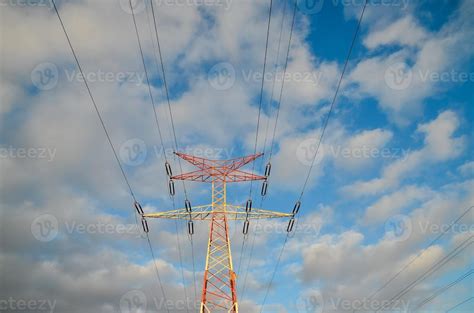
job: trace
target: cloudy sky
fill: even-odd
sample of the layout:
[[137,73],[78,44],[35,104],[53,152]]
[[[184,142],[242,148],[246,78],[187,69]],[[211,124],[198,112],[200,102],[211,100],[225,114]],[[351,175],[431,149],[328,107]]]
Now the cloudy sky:
[[[295,231],[285,247],[273,284],[269,283],[286,236],[287,220],[253,222],[242,253],[242,224],[231,222],[231,235],[241,312],[380,312],[380,304],[391,299],[382,311],[397,312],[473,312],[473,236],[474,170],[473,152],[474,4],[473,0],[369,1],[347,70],[304,196]],[[1,23],[0,114],[0,312],[61,312],[82,313],[195,312],[193,301],[199,301],[209,224],[197,221],[194,239],[195,272],[185,221],[149,220],[150,237],[167,299],[163,299],[146,239],[136,225],[133,203],[50,0],[0,0]],[[222,159],[253,154],[270,0],[155,0],[155,8],[179,151],[205,157]],[[57,6],[130,185],[147,213],[172,209],[164,167],[166,154],[176,174],[180,167],[172,155],[174,143],[159,61],[149,0],[134,2],[136,19],[164,143],[159,140],[128,0],[57,0]],[[258,148],[268,153],[254,164],[260,173],[268,160],[279,92],[285,80],[275,140],[268,194],[263,202],[254,183],[253,202],[273,211],[291,212],[303,185],[362,10],[362,1],[298,1],[286,76],[282,75],[290,31],[293,1],[273,0]],[[193,205],[210,203],[210,185],[187,183],[187,190]],[[251,184],[228,187],[229,203],[245,204]],[[184,190],[177,184],[176,205],[184,203]],[[267,287],[269,292],[262,308]]]

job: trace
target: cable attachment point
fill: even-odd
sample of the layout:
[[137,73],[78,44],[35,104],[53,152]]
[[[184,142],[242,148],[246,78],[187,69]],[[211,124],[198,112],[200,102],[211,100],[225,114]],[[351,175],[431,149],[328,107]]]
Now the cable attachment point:
[[185,208],[187,213],[192,213],[192,207],[190,202],[187,198],[185,201]]
[[169,162],[165,162],[165,167],[167,176],[170,177],[172,176],[172,172],[171,165],[170,166]]
[[249,226],[249,221],[247,218],[244,223],[243,230],[243,234],[246,235],[248,234]]
[[175,187],[173,179],[170,179],[169,182],[169,192],[171,196],[174,196],[175,194]]
[[272,163],[268,162],[265,169],[265,173],[264,175],[267,179],[270,175],[271,171],[271,164]]
[[289,222],[287,227],[287,231],[288,233],[292,232],[294,226],[295,220],[295,219],[296,218],[292,217]]
[[191,220],[189,221],[188,222],[188,232],[190,236],[191,234],[191,237],[194,233],[194,224],[192,220]]
[[292,212],[293,216],[294,216],[299,212],[301,205],[301,201],[297,201],[295,204],[295,205]]
[[134,204],[135,207],[139,215],[143,215],[144,213],[143,209],[142,208],[142,207],[139,202],[135,201]]
[[265,196],[267,192],[268,185],[268,181],[265,179],[263,182],[261,190],[261,196]]
[[149,227],[147,222],[145,218],[142,218],[142,226],[145,233],[148,233],[149,231]]
[[246,213],[250,213],[252,209],[252,201],[253,200],[249,199],[246,204]]

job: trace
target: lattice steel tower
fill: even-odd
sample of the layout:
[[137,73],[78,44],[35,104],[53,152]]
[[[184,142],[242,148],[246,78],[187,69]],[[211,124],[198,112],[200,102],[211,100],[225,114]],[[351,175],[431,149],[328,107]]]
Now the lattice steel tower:
[[244,233],[248,233],[249,219],[277,218],[292,217],[292,214],[282,213],[259,209],[253,209],[251,199],[247,202],[246,206],[239,206],[227,204],[226,199],[227,194],[226,183],[242,182],[254,180],[264,180],[263,192],[266,192],[266,181],[270,171],[266,169],[266,177],[243,171],[239,169],[262,155],[258,154],[227,160],[211,160],[180,153],[175,153],[179,157],[196,166],[198,170],[180,175],[172,176],[169,167],[167,171],[170,176],[170,191],[174,193],[174,180],[184,180],[212,183],[212,204],[192,207],[188,200],[185,204],[185,208],[163,212],[142,214],[145,223],[145,218],[180,219],[188,220],[188,230],[190,234],[194,233],[193,220],[210,220],[210,228],[200,310],[201,313],[226,312],[238,313],[239,309],[236,290],[236,276],[233,267],[228,220],[244,220]]

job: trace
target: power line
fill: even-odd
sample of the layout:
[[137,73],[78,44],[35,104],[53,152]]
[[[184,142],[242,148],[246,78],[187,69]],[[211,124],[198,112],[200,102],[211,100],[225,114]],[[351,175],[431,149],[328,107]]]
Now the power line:
[[[179,148],[174,120],[172,109],[171,107],[169,91],[168,85],[165,72],[162,51],[159,36],[157,21],[154,7],[153,0],[150,0],[152,16],[153,16],[153,21],[155,33],[155,37],[157,42],[157,47],[159,55],[159,58],[163,83],[162,86],[165,92],[168,108],[169,115],[171,124],[174,142],[174,151],[177,152]],[[183,189],[185,194],[185,198],[188,199],[187,191],[184,180],[182,181]],[[181,160],[178,158],[179,167],[181,172],[183,172],[182,167]],[[156,54],[155,57],[156,59]]]
[[[84,79],[84,83],[88,92],[90,98],[103,129],[113,153],[121,172],[125,182],[135,203],[137,202],[137,200],[132,189],[116,151],[106,127],[100,112],[93,96],[86,79]],[[82,77],[85,77],[77,55],[72,44],[55,2],[54,0],[51,0],[55,11],[72,53]],[[148,233],[146,233],[146,236],[151,255],[153,259],[154,268],[163,297],[165,300],[167,299],[156,262],[155,256]],[[137,222],[135,211],[134,216]],[[169,312],[169,309],[166,310]]]
[[[132,13],[132,17],[136,36],[140,54],[144,70],[149,95],[154,114],[155,122],[163,150],[165,160],[167,163],[167,158],[164,146],[164,142],[158,119],[156,107],[152,91],[147,68],[144,55],[143,49],[141,43],[140,35],[137,26],[135,12],[131,0],[129,0],[129,5]],[[175,228],[178,252],[182,279],[183,287],[184,294],[186,301],[188,300],[184,272],[182,257],[181,246],[178,231],[177,221],[175,221]],[[174,197],[172,196],[173,208],[176,209],[175,201]],[[185,310],[189,313],[189,309],[187,305]],[[161,56],[161,51],[159,48],[160,56]],[[159,47],[159,41],[157,46]],[[155,28],[156,30],[156,23]]]
[[[301,200],[303,195],[313,167],[314,163],[316,157],[326,129],[328,124],[329,119],[337,98],[339,90],[353,50],[363,19],[364,15],[368,2],[368,0],[365,0],[364,5],[362,9],[355,32],[353,36],[349,50],[345,60],[342,72],[336,88],[334,96],[331,103],[330,109],[327,115],[319,141],[318,145],[305,181],[303,186],[302,191],[299,197],[298,202]],[[275,267],[268,285],[267,287],[265,296],[261,306],[261,312],[263,312],[264,305],[265,305],[268,293],[277,271],[280,263],[281,256],[283,253],[289,238],[290,232],[287,233],[285,240],[280,252],[280,256]],[[297,3],[295,0],[295,6]]]
[[[444,230],[434,239],[427,245],[427,247],[422,250],[412,259],[406,264],[395,274],[390,278],[380,287],[375,291],[368,297],[369,301],[371,299],[382,290],[385,288],[393,281],[412,264],[426,252],[428,248],[432,246],[437,242],[447,233],[452,229],[452,227],[460,221],[474,206],[471,206],[452,222],[448,228]],[[357,312],[353,309],[353,313]]]
[[[273,2],[273,0],[270,0],[270,4],[268,14],[268,19],[266,36],[266,40],[264,58],[262,76],[261,86],[260,91],[259,108],[257,120],[256,133],[254,147],[254,154],[256,154],[257,148],[258,139],[260,123],[261,114],[263,99],[264,87],[265,77],[267,58],[268,46],[270,30]],[[251,199],[252,194],[252,190],[253,182],[252,180],[250,184],[249,199]],[[252,163],[252,174],[255,169],[255,163]]]
[[472,297],[468,297],[470,298],[466,299],[455,305],[446,311],[445,313],[448,313],[455,309],[472,300],[473,298],[474,300],[474,296]]
[[[103,119],[90,89],[88,83],[86,79],[84,79],[84,83],[92,103],[108,141],[114,155],[116,161],[119,167],[125,182],[129,190],[129,192],[135,202],[136,200],[134,193],[132,189],[129,181],[126,175],[121,162],[119,158]],[[53,6],[62,28],[74,58],[82,77],[86,77],[84,74],[76,53],[73,47],[70,39],[56,5],[54,0],[52,0]]]
[[[275,78],[278,71],[278,67],[280,51],[283,31],[285,18],[286,14],[287,5],[287,1],[284,1],[284,5],[281,22],[280,29],[279,39],[278,41],[277,54],[274,66],[275,74]],[[245,243],[247,239],[248,235],[244,234],[244,239],[242,243],[240,254],[238,270],[238,274],[240,274],[241,262]],[[263,154],[265,154],[269,127],[270,118],[267,119],[265,135],[264,139]],[[273,100],[274,91],[275,87],[276,79],[274,79],[272,84],[272,88],[271,95],[269,102],[269,106],[271,107]],[[262,165],[264,158],[262,158],[261,166]],[[262,200],[264,197],[262,195]],[[257,220],[257,225],[259,222]]]
[[[275,76],[272,83],[271,95],[270,96],[269,107],[271,107],[273,103],[273,99],[276,83],[276,77],[277,77],[279,61],[281,45],[283,31],[288,1],[284,1],[284,5],[283,10],[281,22],[277,49],[277,53],[274,68],[275,72]],[[265,153],[270,121],[270,118],[267,119],[264,141],[263,153]],[[285,65],[285,69],[280,90],[282,90],[284,85],[286,69],[286,61]],[[278,103],[275,125],[278,120],[278,114],[280,106],[280,100]],[[293,30],[293,23],[291,26],[290,37],[289,41],[291,44],[291,38]],[[289,49],[288,48],[287,57],[288,61],[288,57]],[[271,153],[269,158],[271,160]],[[263,157],[262,162],[263,164]]]
[[161,130],[159,123],[158,116],[154,99],[152,91],[147,68],[142,47],[139,33],[136,21],[135,12],[131,0],[129,0],[130,10],[131,8],[133,22],[139,50],[147,84],[147,87],[152,107],[154,114],[154,118],[158,133],[161,144],[164,153],[165,161],[167,158],[164,147],[164,142]]
[[340,78],[337,85],[334,96],[331,103],[329,111],[326,117],[320,137],[309,169],[298,200],[301,200],[302,198],[308,183],[314,164],[316,158],[326,130],[332,112],[336,101],[343,78],[347,68],[350,57],[354,48],[357,36],[359,32],[365,11],[367,6],[368,0],[365,0],[360,17],[358,22],[357,27],[352,40],[349,51],[346,58],[341,74]]
[[[392,304],[392,301],[397,300],[409,292],[421,282],[444,266],[448,262],[455,257],[465,249],[471,245],[473,241],[468,242],[474,237],[474,234],[469,237],[451,251],[444,257],[431,266],[431,267],[416,279],[400,291],[388,301]],[[379,309],[373,312],[375,313],[381,310]],[[382,310],[385,308],[383,306]]]
[[[280,90],[279,97],[277,104],[277,110],[275,120],[270,148],[269,162],[271,161],[273,153],[275,137],[276,135],[276,131],[279,119],[280,107],[281,109],[282,96],[285,83],[285,78],[288,64],[291,45],[292,36],[294,28],[294,24],[297,6],[297,1],[295,1],[293,14],[293,18],[290,31],[289,39],[289,43],[287,47],[286,57],[282,82]],[[273,92],[272,90],[272,94],[273,96]],[[283,26],[283,21],[282,24]]]
[[468,277],[474,273],[474,269],[470,269],[470,270],[459,277],[454,281],[440,288],[431,295],[422,301],[416,308],[412,310],[412,312],[416,311],[426,304],[430,302],[448,290],[454,286],[458,284]]
[[[292,37],[294,29],[296,14],[297,7],[297,3],[295,0],[294,4],[291,23],[289,36],[284,67],[283,76],[283,81],[281,86],[279,98],[275,124],[272,141],[271,145],[273,146],[278,118],[281,105],[281,101],[284,85],[284,78],[286,74],[288,63],[291,46]],[[256,237],[255,231],[253,234],[253,238],[249,255],[249,259],[247,265],[247,269],[244,278],[243,291],[242,298],[245,293],[245,288],[247,280],[248,273],[253,254]],[[286,9],[286,0],[281,24],[280,33],[280,40],[281,40],[284,21]],[[263,209],[264,198],[262,195],[259,207]],[[273,149],[271,148],[269,160],[270,163],[272,157]],[[278,52],[277,56],[279,55],[280,47],[280,41],[278,47]],[[272,94],[271,101],[273,98],[273,87],[272,90]]]
[[[259,107],[257,120],[255,140],[254,147],[254,154],[256,154],[260,124],[261,113],[262,109],[265,77],[267,58],[268,47],[270,30],[273,4],[273,0],[270,0],[270,3],[268,13],[268,18],[266,35],[266,39],[264,57],[260,94]],[[239,258],[238,273],[240,273],[242,258],[244,251],[245,244],[247,240],[247,234],[244,234],[244,238],[241,246]],[[251,201],[253,185],[253,181],[251,181],[249,191],[249,201]],[[252,174],[255,170],[255,163],[252,163]]]
[[[153,0],[150,0],[152,16],[153,16],[153,23],[155,32],[155,36],[157,44],[157,49],[159,54],[159,58],[163,83],[162,86],[165,92],[172,131],[173,135],[174,143],[174,150],[175,154],[179,149],[179,146],[176,133],[176,129],[174,121],[173,112],[171,107],[169,90],[165,72],[164,64],[158,28],[157,20],[155,12]],[[195,264],[194,253],[192,253],[193,278],[194,282],[193,286],[194,288],[195,298],[197,298],[196,283]],[[182,184],[186,202],[188,199],[188,195],[186,185],[183,179]],[[178,163],[181,173],[183,173],[182,163],[180,158],[178,158]],[[192,249],[194,251],[194,243],[191,234],[189,237]]]

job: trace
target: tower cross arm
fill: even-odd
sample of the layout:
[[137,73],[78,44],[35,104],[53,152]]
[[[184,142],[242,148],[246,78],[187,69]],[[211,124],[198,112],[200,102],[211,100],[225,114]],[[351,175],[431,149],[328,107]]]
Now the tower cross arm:
[[[244,206],[228,205],[224,208],[213,208],[211,204],[193,207],[191,214],[183,208],[175,210],[152,213],[146,213],[142,216],[146,218],[177,219],[189,220],[190,216],[194,220],[211,220],[214,213],[226,214],[228,220],[246,220],[247,213]],[[247,214],[249,219],[258,219],[281,218],[291,218],[293,214],[255,208]]]

